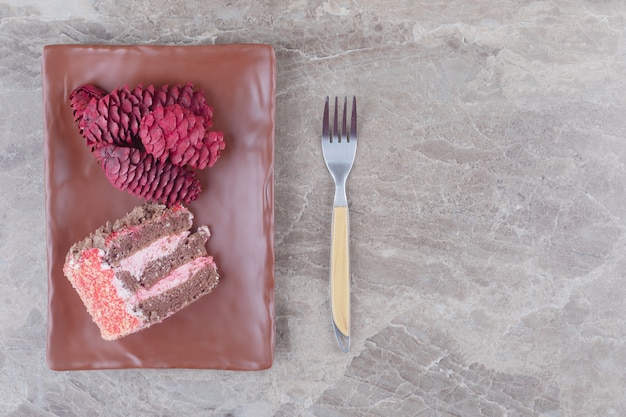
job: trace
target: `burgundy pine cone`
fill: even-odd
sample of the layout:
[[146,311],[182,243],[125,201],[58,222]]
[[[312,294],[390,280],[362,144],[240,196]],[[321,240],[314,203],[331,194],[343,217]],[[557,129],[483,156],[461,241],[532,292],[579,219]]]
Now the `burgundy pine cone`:
[[201,190],[200,183],[192,171],[186,168],[159,161],[150,155],[142,153],[139,149],[112,145],[107,145],[96,148],[96,156],[101,162],[107,178],[115,187],[152,202],[157,202],[171,206],[179,202],[189,203],[197,198]]
[[166,85],[157,88],[151,85],[145,88],[138,86],[132,90],[127,87],[117,88],[109,93],[92,85],[83,85],[70,93],[70,103],[80,132],[96,158],[102,165],[106,175],[113,186],[150,201],[156,201],[170,205],[180,202],[188,203],[196,199],[200,191],[200,184],[191,168],[203,169],[214,165],[225,146],[222,132],[211,131],[213,113],[202,92],[194,90],[191,84],[170,86]]
[[175,165],[183,166],[188,165],[194,168],[203,169],[214,164],[221,151],[224,147],[223,136],[220,132],[211,132],[206,129],[205,124],[207,120],[201,116],[193,114],[190,110],[178,104],[174,104],[163,107],[159,107],[142,118],[139,136],[146,152],[161,160],[168,160]]

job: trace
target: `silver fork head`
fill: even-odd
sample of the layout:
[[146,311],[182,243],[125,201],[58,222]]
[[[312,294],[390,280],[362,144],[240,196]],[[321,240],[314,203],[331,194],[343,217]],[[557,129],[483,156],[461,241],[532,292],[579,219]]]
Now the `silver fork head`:
[[347,130],[347,96],[344,96],[343,114],[341,127],[341,131],[339,131],[338,102],[338,97],[335,97],[334,116],[332,133],[330,129],[329,112],[329,97],[327,96],[325,100],[325,105],[323,119],[323,123],[322,140],[331,143],[340,143],[344,142],[349,143],[352,141],[357,142],[357,112],[356,97],[353,95],[350,129],[349,133]]
[[[325,162],[329,171],[335,182],[336,188],[336,202],[340,200],[345,202],[345,182],[354,162],[357,144],[357,118],[356,97],[353,97],[350,127],[349,132],[347,129],[347,114],[348,110],[347,97],[344,97],[343,115],[341,125],[341,132],[339,129],[339,111],[338,98],[335,96],[335,102],[333,126],[331,132],[330,119],[330,109],[329,98],[326,97],[323,117],[322,140],[322,150]],[[341,198],[337,197],[340,194]]]

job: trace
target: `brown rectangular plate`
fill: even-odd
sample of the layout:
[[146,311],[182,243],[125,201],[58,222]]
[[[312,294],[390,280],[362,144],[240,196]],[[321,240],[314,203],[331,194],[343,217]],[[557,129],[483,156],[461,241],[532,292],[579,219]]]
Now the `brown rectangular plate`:
[[[46,217],[49,300],[47,358],[50,368],[57,370],[141,368],[195,368],[245,370],[267,369],[272,365],[275,340],[274,315],[274,165],[275,53],[269,45],[167,46],[110,46],[52,45],[44,48],[42,63],[45,134]],[[109,91],[119,86],[178,84],[187,82],[204,91],[207,101],[214,109],[214,129],[224,132],[226,148],[215,165],[198,173],[204,191],[189,207],[195,216],[195,225],[207,224],[213,232],[207,248],[215,258],[222,280],[213,292],[161,323],[117,341],[104,341],[75,291],[62,272],[65,255],[73,243],[84,238],[102,224],[120,217],[143,201],[111,186],[85,144],[74,122],[68,98],[71,90],[88,82]]]

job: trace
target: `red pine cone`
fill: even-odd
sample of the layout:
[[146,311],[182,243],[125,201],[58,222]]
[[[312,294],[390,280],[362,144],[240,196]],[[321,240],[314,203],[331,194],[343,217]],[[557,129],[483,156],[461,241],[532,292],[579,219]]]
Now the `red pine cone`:
[[140,100],[126,87],[113,91],[99,99],[95,104],[87,106],[82,115],[82,121],[78,124],[83,130],[83,135],[91,148],[112,143],[117,146],[123,146],[142,147],[137,137],[141,115]]
[[201,190],[201,186],[193,172],[186,168],[173,165],[166,162],[159,161],[135,148],[123,147],[112,145],[107,145],[96,148],[96,157],[101,163],[107,178],[117,188],[143,198],[150,202],[158,202],[170,206],[178,202],[189,203],[197,198]]
[[[84,85],[74,90],[70,95],[70,104],[73,110],[74,120],[78,125],[81,134],[86,137],[89,146],[93,148],[93,140],[88,132],[94,116],[93,112],[88,110],[97,107],[98,100],[107,95],[107,92],[97,87],[90,85]],[[85,112],[89,113],[85,117]]]
[[139,136],[147,153],[160,160],[168,160],[175,165],[183,166],[188,165],[195,168],[203,169],[214,164],[218,157],[220,152],[224,148],[223,135],[219,132],[207,132],[205,125],[206,118],[194,114],[186,108],[178,104],[174,104],[163,107],[159,107],[142,118]]
[[212,108],[206,102],[203,92],[199,90],[194,92],[192,83],[188,83],[184,85],[177,85],[171,86],[165,85],[157,89],[151,85],[145,89],[144,102],[147,106],[149,111],[153,111],[159,106],[164,107],[177,104],[191,111],[194,115],[201,116],[205,119],[205,128],[212,128]]
[[80,122],[83,116],[85,110],[92,100],[98,100],[106,95],[107,92],[93,85],[84,85],[74,90],[70,95],[70,103],[73,110],[75,121]]
[[[74,118],[89,147],[105,170],[108,179],[114,186],[150,200],[172,204],[178,201],[190,202],[197,198],[200,188],[198,180],[188,167],[202,169],[213,165],[225,146],[222,132],[208,131],[212,124],[212,108],[207,104],[202,91],[194,91],[192,84],[165,86],[157,88],[151,85],[145,88],[138,86],[131,91],[127,86],[114,90],[110,93],[91,85],[84,85],[74,90],[70,95],[70,103],[74,113]],[[124,156],[135,158],[129,163],[120,162]]]

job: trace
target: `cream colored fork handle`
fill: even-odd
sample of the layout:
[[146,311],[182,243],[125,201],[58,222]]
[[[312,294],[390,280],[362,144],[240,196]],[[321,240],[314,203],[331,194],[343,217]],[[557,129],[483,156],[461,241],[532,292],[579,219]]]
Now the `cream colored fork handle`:
[[347,206],[333,207],[331,238],[330,277],[330,292],[332,315],[335,333],[338,342],[341,348],[344,352],[348,351],[350,344],[350,266],[349,243],[349,214]]

